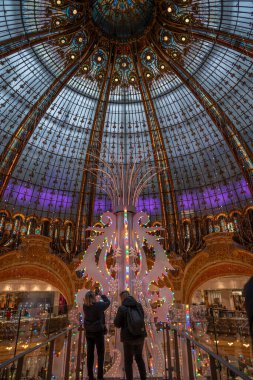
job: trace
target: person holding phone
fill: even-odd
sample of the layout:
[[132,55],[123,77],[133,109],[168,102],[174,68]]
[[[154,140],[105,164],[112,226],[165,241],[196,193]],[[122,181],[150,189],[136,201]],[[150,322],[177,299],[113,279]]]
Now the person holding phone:
[[[98,365],[97,380],[103,380],[103,367],[104,363],[105,343],[104,335],[108,332],[106,330],[105,319],[105,310],[110,306],[110,301],[106,295],[103,295],[99,288],[96,288],[95,291],[88,291],[85,296],[84,301],[83,307],[84,317],[84,328],[86,333],[87,349],[87,364],[88,380],[94,380],[93,368],[94,366],[94,351],[96,346],[98,360]],[[101,296],[101,301],[97,302],[96,296]]]

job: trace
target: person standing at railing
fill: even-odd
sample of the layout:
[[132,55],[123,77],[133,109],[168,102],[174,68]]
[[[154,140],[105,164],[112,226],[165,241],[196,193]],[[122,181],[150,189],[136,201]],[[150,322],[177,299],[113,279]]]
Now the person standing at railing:
[[245,285],[244,287],[243,294],[245,298],[245,308],[247,313],[249,324],[250,332],[252,343],[252,348],[253,346],[253,277],[251,277]]
[[[93,380],[94,378],[93,370],[94,362],[94,351],[96,346],[98,360],[98,365],[97,380],[103,380],[105,344],[104,336],[107,332],[105,322],[105,315],[104,311],[110,306],[110,302],[106,295],[102,295],[101,291],[97,288],[96,291],[88,291],[85,296],[84,301],[83,309],[84,313],[84,327],[86,335],[87,347],[87,365],[88,379]],[[98,302],[96,301],[96,295],[100,295],[102,301]]]
[[114,323],[117,328],[121,328],[121,341],[123,342],[125,371],[127,380],[133,380],[133,370],[132,366],[134,357],[137,364],[141,380],[146,380],[146,372],[145,363],[142,354],[144,343],[145,338],[147,335],[145,327],[144,316],[144,312],[141,304],[134,299],[134,297],[130,296],[129,292],[127,290],[120,292],[120,296],[122,305],[118,309],[116,316],[114,320]]
[[11,310],[12,309],[8,309],[6,312],[6,320],[9,321],[10,320],[12,315]]

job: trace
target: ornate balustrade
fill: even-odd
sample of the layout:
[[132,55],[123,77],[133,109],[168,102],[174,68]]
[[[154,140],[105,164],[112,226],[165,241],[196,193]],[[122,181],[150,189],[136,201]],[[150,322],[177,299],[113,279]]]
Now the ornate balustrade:
[[[71,262],[79,252],[83,252],[90,240],[83,234],[82,239],[82,245],[76,253],[74,249],[75,223],[69,219],[63,220],[59,218],[40,218],[34,215],[29,216],[19,213],[15,213],[11,214],[8,210],[0,210],[0,254],[17,248],[21,243],[25,236],[34,235],[40,235],[51,238],[51,248],[54,253],[58,255],[66,262]],[[248,250],[252,251],[253,247],[253,206],[250,206],[243,210],[234,210],[228,214],[223,212],[217,215],[208,215],[200,218],[190,215],[182,217],[180,222],[181,236],[181,240],[178,245],[178,252],[174,252],[183,257],[184,261],[188,262],[198,252],[205,247],[205,236],[218,232],[227,233],[233,236],[234,240]],[[152,226],[162,225],[160,221],[156,221],[149,224]],[[154,232],[159,239],[164,232]],[[169,254],[171,247],[165,247]],[[100,221],[98,224],[103,227]],[[92,240],[92,235],[88,237]]]

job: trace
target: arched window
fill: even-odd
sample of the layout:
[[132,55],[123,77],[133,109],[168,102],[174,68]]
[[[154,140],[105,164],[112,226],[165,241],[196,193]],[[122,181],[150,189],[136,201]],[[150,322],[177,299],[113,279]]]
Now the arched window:
[[42,235],[48,237],[50,236],[50,222],[48,220],[44,220],[42,223]]

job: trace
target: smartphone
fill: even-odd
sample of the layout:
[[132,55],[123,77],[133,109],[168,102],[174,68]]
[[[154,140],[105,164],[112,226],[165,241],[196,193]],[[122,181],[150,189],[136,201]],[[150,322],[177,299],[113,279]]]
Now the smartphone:
[[96,296],[99,295],[100,289],[99,288],[95,288],[95,294]]

